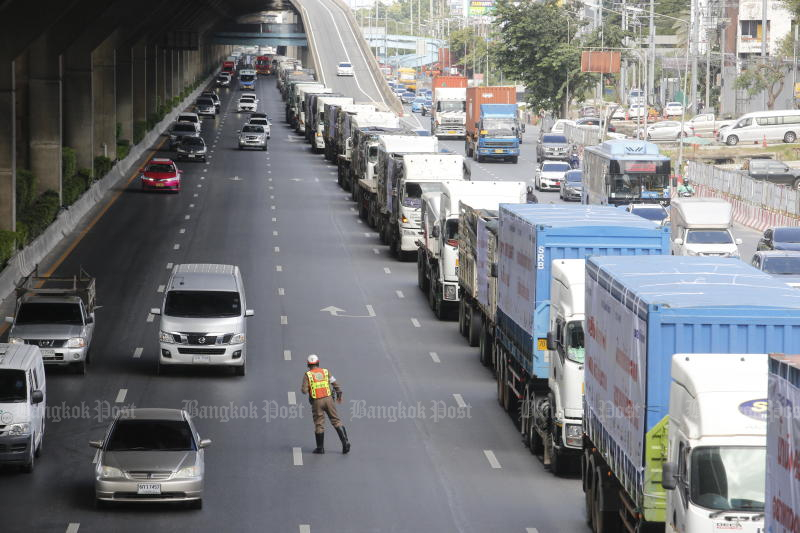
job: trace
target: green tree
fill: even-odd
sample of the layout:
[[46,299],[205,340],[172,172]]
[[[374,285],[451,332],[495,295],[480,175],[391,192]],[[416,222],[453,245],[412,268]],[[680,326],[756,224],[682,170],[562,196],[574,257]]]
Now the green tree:
[[752,61],[741,73],[737,78],[735,84],[736,89],[744,89],[751,98],[766,90],[768,109],[773,110],[777,98],[783,89],[788,71],[785,60],[792,57],[793,39],[789,33],[779,41],[776,53],[762,61],[760,58]]

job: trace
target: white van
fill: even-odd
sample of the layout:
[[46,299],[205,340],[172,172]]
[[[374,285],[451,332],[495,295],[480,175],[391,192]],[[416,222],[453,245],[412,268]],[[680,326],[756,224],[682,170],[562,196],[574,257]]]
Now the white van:
[[162,308],[153,308],[150,312],[154,315],[161,315],[159,336],[160,348],[158,368],[160,374],[167,365],[207,365],[233,367],[236,375],[245,376],[246,354],[246,317],[254,316],[254,310],[247,309],[242,277],[238,266],[219,264],[175,264],[167,285]]
[[670,211],[671,232],[673,237],[672,254],[686,256],[710,256],[739,257],[738,245],[742,245],[742,239],[734,238],[731,231],[732,221],[732,205],[725,200],[716,198],[677,198],[672,200]]
[[0,463],[20,465],[25,472],[33,472],[35,460],[39,455],[42,446],[45,423],[46,389],[46,380],[41,352],[38,346],[26,344],[8,344],[0,343]]
[[718,140],[730,146],[736,145],[740,142],[753,143],[766,141],[771,142],[782,141],[786,143],[795,143],[800,135],[800,110],[776,110],[774,111],[764,111],[749,113],[742,116],[731,126],[721,129],[718,135]]

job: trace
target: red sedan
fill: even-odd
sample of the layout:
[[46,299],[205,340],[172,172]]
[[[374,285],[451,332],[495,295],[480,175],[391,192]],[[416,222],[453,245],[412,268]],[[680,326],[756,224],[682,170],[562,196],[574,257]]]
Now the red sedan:
[[144,168],[140,169],[141,175],[140,177],[143,190],[153,189],[156,190],[169,190],[175,192],[179,192],[181,188],[181,176],[182,172],[171,159],[165,158],[153,158]]

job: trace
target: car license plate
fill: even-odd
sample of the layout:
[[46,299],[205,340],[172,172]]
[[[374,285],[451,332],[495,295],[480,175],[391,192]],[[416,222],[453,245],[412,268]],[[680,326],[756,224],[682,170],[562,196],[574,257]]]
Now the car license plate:
[[194,158],[197,156],[194,154],[188,154],[188,157],[190,158]]
[[156,183],[156,187],[164,187],[165,185],[166,184],[160,183]]
[[458,133],[454,130],[448,130],[448,134],[455,134]]
[[161,495],[161,484],[157,483],[139,483],[137,489],[137,493],[141,495]]
[[494,152],[497,153],[503,153],[503,150],[501,149],[495,149]]
[[47,349],[41,348],[43,349],[40,349],[42,357],[55,357],[55,350],[53,349]]
[[210,356],[208,355],[194,355],[193,358],[193,363],[209,363],[210,361]]

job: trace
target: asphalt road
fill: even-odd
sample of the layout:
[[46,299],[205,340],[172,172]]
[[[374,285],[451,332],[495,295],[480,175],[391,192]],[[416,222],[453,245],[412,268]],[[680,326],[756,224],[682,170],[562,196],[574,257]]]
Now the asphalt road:
[[[477,349],[468,348],[453,322],[436,321],[416,285],[415,264],[394,261],[372,231],[360,222],[348,197],[336,184],[335,169],[276,118],[268,152],[236,150],[235,132],[247,117],[233,112],[233,89],[223,94],[223,115],[203,123],[203,134],[214,150],[208,164],[183,162],[183,190],[175,196],[140,192],[137,182],[129,185],[62,263],[57,273],[70,274],[82,266],[97,277],[99,309],[92,363],[86,377],[48,371],[48,418],[43,453],[33,474],[1,471],[2,531],[152,531],[469,532],[537,530],[542,533],[585,531],[579,480],[555,478],[525,449],[510,419],[496,402],[493,376],[478,362]],[[102,438],[114,410],[124,406],[189,408],[203,437],[214,440],[206,455],[205,509],[197,511],[161,505],[126,506],[98,512],[93,504],[93,451],[87,441]],[[249,322],[247,375],[241,378],[211,368],[165,376],[156,375],[157,321],[148,322],[148,309],[159,305],[171,264],[185,262],[234,263],[242,268],[249,304],[257,313]],[[339,407],[354,445],[350,455],[342,456],[334,431],[327,429],[327,455],[310,455],[314,442],[310,411],[299,390],[306,355],[317,352],[343,386],[346,402]],[[271,80],[259,82],[260,101],[272,116],[281,117],[282,104]],[[324,309],[331,305],[343,310],[336,317]],[[500,165],[486,165],[488,172],[499,172]]]

